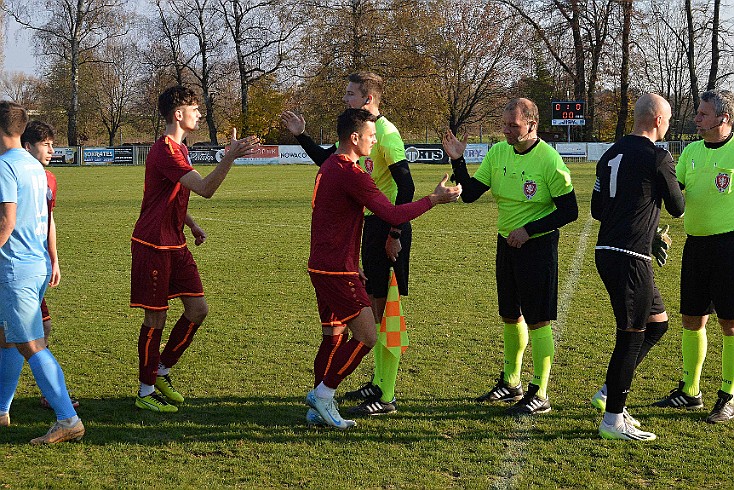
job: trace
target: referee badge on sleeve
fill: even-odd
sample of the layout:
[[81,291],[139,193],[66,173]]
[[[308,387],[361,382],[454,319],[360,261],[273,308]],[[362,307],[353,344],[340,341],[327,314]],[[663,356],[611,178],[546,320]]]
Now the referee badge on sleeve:
[[524,194],[527,199],[532,199],[536,193],[537,191],[537,184],[535,181],[531,180],[526,180],[523,185],[523,190]]
[[719,192],[722,193],[726,192],[729,187],[731,183],[731,176],[727,173],[719,173],[716,177],[715,184]]

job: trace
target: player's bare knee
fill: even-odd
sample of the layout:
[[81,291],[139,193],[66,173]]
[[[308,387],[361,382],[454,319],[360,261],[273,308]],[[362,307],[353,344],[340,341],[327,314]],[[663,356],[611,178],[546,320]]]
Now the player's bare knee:
[[153,310],[145,310],[145,317],[143,323],[146,327],[156,329],[160,329],[164,328],[166,322],[167,314],[166,310],[159,311]]
[[209,312],[209,308],[208,303],[204,302],[191,305],[187,305],[184,312],[185,316],[192,322],[198,325],[202,324]]

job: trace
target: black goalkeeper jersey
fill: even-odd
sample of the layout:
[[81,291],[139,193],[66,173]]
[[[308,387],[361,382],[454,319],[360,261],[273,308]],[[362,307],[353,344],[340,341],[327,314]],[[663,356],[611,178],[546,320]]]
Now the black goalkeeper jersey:
[[592,216],[601,222],[596,248],[615,250],[649,260],[652,240],[660,219],[661,203],[665,203],[666,210],[674,217],[682,216],[684,209],[684,199],[676,177],[673,159],[668,151],[658,147],[646,137],[626,135],[605,152],[596,167],[596,181],[592,195],[591,206]]

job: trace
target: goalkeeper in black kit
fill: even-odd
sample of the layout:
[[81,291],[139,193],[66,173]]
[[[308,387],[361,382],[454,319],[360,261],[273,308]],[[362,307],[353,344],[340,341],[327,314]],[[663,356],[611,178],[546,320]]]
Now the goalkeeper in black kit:
[[616,343],[610,359],[604,386],[592,397],[591,404],[605,413],[598,432],[605,439],[641,441],[655,440],[655,434],[641,430],[640,423],[629,414],[625,405],[635,369],[668,329],[668,318],[662,298],[654,282],[651,253],[661,266],[665,262],[670,241],[665,230],[658,228],[662,202],[673,217],[681,217],[684,211],[684,199],[676,177],[673,159],[668,151],[658,147],[653,143],[663,138],[668,129],[671,112],[669,103],[659,95],[645,94],[635,104],[633,132],[615,143],[601,158],[596,167],[596,180],[591,202],[591,215],[601,222],[595,253],[596,267],[609,295],[616,322]]

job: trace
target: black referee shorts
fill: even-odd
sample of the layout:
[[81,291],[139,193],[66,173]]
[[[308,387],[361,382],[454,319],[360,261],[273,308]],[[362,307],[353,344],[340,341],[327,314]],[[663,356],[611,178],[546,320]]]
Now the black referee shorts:
[[523,315],[527,324],[531,325],[545,321],[551,321],[557,319],[558,273],[558,249],[559,231],[556,230],[548,234],[528,240],[521,248],[509,247],[505,238],[498,234],[496,261],[496,273],[499,313],[502,318],[518,318]]
[[682,314],[693,316],[703,316],[716,312],[719,319],[734,320],[734,231],[724,234],[705,236],[687,236],[683,251],[681,274],[681,302],[680,309]]
[[651,261],[635,257],[623,252],[600,249],[596,249],[595,254],[595,261],[597,270],[609,295],[616,322],[617,329],[622,330],[632,329],[645,330],[649,315],[663,313],[665,308],[661,295],[654,282],[654,275]]
[[395,263],[389,259],[385,251],[385,246],[391,225],[374,215],[365,216],[361,249],[363,270],[367,278],[366,287],[367,293],[377,298],[383,298],[387,296],[390,274],[390,267],[394,268],[399,289],[401,296],[408,296],[408,289],[409,261],[412,238],[411,223],[404,224],[400,240],[402,248]]

